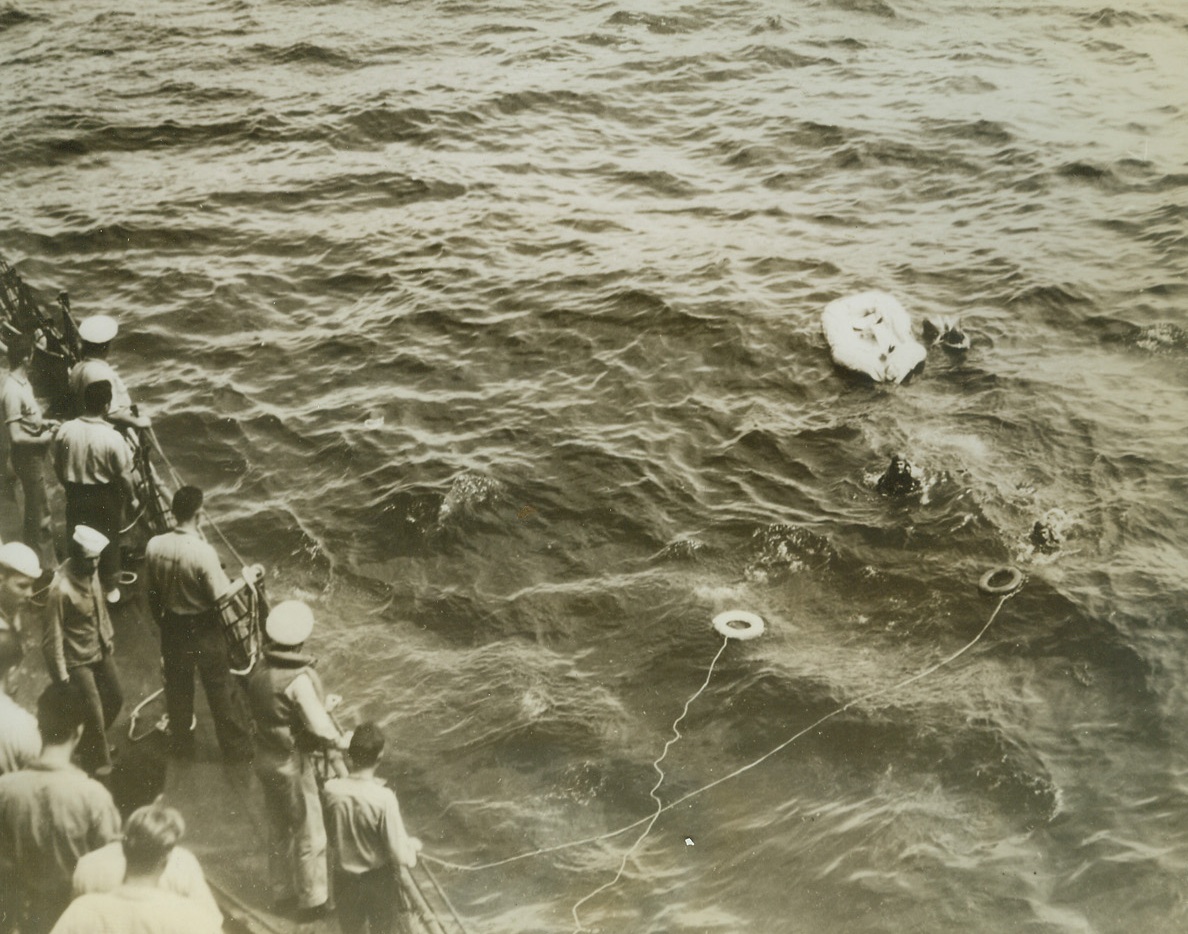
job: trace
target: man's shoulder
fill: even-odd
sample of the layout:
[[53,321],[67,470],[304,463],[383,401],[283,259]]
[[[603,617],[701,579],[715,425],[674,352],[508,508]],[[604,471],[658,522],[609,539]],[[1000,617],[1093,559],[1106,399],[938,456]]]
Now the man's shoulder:
[[93,357],[81,360],[72,367],[69,374],[70,378],[75,379],[88,378],[92,380],[115,373],[114,368],[105,360]]
[[0,776],[0,791],[21,793],[27,791],[61,797],[87,807],[114,805],[114,800],[106,786],[73,765],[60,767],[45,766],[38,761],[23,769]]
[[171,531],[152,536],[147,542],[145,546],[145,554],[146,560],[154,556],[159,554],[168,547],[170,541],[173,537],[174,533]]
[[[4,691],[0,688],[0,735],[9,736],[28,730],[30,725],[35,732],[37,729],[37,720],[35,715],[23,707],[14,700]],[[0,625],[0,630],[7,628]]]
[[324,789],[327,796],[346,802],[350,801],[365,802],[378,805],[397,801],[393,791],[380,781],[347,776],[343,778],[333,778],[326,781]]
[[46,783],[56,786],[61,794],[89,809],[106,809],[114,806],[114,799],[106,786],[76,767],[51,770],[45,773],[50,776]]
[[159,558],[167,554],[176,557],[204,558],[213,557],[217,561],[217,552],[211,544],[196,536],[183,533],[176,529],[153,536],[147,543],[145,553],[146,559]]

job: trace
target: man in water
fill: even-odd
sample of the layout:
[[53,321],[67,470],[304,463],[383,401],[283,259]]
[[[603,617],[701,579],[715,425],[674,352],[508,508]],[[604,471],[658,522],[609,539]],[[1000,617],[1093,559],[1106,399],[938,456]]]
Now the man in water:
[[913,468],[902,453],[894,453],[891,458],[889,465],[886,471],[877,482],[876,489],[880,494],[890,496],[902,496],[920,492],[921,484]]
[[1029,537],[1035,551],[1045,554],[1053,554],[1061,548],[1061,539],[1053,525],[1048,522],[1041,520],[1035,523]]
[[13,470],[22,489],[24,502],[22,538],[27,545],[35,550],[42,565],[50,568],[56,564],[49,506],[44,470],[45,455],[58,423],[44,419],[41,408],[34,395],[28,376],[28,366],[33,348],[32,339],[22,333],[10,339],[7,350],[10,372],[0,393],[10,446],[10,453]]
[[145,552],[146,593],[152,615],[160,630],[166,704],[170,725],[171,751],[180,755],[193,754],[193,734],[190,728],[193,718],[195,669],[201,677],[221,751],[227,760],[245,762],[252,758],[250,719],[240,687],[231,677],[227,648],[216,606],[218,599],[232,588],[214,548],[203,539],[197,523],[204,498],[200,488],[182,485],[173,496],[171,509],[177,526],[171,531],[151,538]]
[[[346,749],[350,741],[330,716],[327,696],[314,667],[315,659],[301,651],[315,624],[312,610],[302,601],[287,600],[274,607],[266,620],[265,633],[268,638],[263,663],[256,666],[248,680],[248,696],[258,730],[255,767],[263,789],[267,816],[270,880],[278,908],[294,906],[300,919],[308,921],[323,915],[328,897],[327,840],[315,768],[315,755]],[[341,774],[347,774],[338,754],[337,761]]]
[[118,332],[118,325],[114,318],[104,315],[97,315],[84,320],[78,327],[78,333],[82,343],[81,352],[82,359],[71,368],[69,378],[71,392],[80,411],[85,411],[84,394],[87,386],[98,381],[108,381],[112,387],[112,403],[105,417],[117,426],[148,429],[151,425],[150,419],[135,414],[126,385],[116,371],[107,361],[112,341]]
[[102,598],[97,570],[100,555],[108,544],[106,536],[84,525],[75,527],[71,543],[71,556],[56,573],[50,585],[45,616],[43,650],[51,679],[56,682],[70,682],[79,688],[86,700],[86,728],[80,750],[82,765],[93,774],[110,775],[112,766],[106,731],[122,707],[123,696],[113,656],[113,628],[106,604]]
[[52,452],[55,472],[65,489],[67,534],[72,535],[76,526],[83,524],[101,533],[110,542],[102,557],[99,570],[108,603],[117,603],[120,597],[118,583],[121,566],[120,537],[126,507],[129,511],[135,502],[132,452],[123,436],[105,421],[112,401],[112,386],[107,380],[89,383],[84,391],[84,415],[61,424],[55,433]]

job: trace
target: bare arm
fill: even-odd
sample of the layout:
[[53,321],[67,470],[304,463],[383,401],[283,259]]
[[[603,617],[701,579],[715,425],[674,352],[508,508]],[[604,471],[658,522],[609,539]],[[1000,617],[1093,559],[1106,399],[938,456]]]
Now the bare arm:
[[317,695],[317,692],[309,678],[302,674],[295,678],[286,690],[286,694],[297,703],[303,722],[310,733],[332,747],[341,748],[345,747],[345,737],[337,727]]
[[408,835],[403,823],[397,800],[393,794],[390,806],[385,811],[383,818],[384,824],[383,829],[392,864],[411,868],[416,865],[417,853],[422,848],[419,840]]
[[52,679],[59,682],[68,680],[69,676],[64,655],[62,616],[64,603],[67,598],[54,588],[50,593],[43,626],[42,648],[48,671]]

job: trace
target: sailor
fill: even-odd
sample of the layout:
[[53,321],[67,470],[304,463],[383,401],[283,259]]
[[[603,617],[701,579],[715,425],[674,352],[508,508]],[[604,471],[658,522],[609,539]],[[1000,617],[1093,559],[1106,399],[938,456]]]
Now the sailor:
[[38,700],[37,719],[43,745],[40,757],[27,768],[0,777],[0,898],[9,923],[15,914],[21,934],[45,934],[70,902],[72,878],[79,857],[119,837],[120,817],[109,791],[70,762],[83,734],[86,701],[77,685],[66,682],[50,683]]
[[78,326],[78,333],[81,340],[81,360],[72,367],[69,374],[69,381],[71,392],[80,411],[85,411],[84,394],[86,386],[97,381],[111,382],[113,394],[110,411],[106,415],[107,419],[118,426],[137,428],[149,428],[152,422],[146,417],[135,414],[126,385],[116,371],[107,361],[112,341],[118,333],[118,325],[115,319],[106,315],[96,315],[86,319]]
[[920,492],[921,484],[914,469],[902,453],[894,453],[891,458],[887,470],[879,479],[876,486],[877,491],[881,494],[891,496],[901,496]]
[[1056,528],[1050,521],[1038,520],[1034,525],[1029,536],[1029,540],[1036,552],[1044,554],[1052,554],[1060,549],[1062,542],[1061,538]]
[[194,678],[196,669],[203,685],[220,747],[226,760],[243,762],[252,759],[250,715],[240,685],[232,679],[226,644],[216,606],[218,599],[232,588],[214,548],[204,540],[197,524],[204,497],[199,487],[181,486],[173,496],[171,509],[177,526],[172,531],[153,537],[147,544],[145,556],[146,591],[151,612],[160,630],[166,704],[170,727],[170,746],[175,755],[190,755],[193,751]]
[[399,885],[399,867],[413,868],[422,842],[406,833],[395,793],[375,774],[386,740],[377,724],[367,721],[355,729],[349,746],[350,774],[345,778],[330,778],[325,784],[326,813],[335,856],[335,899],[338,918],[343,934],[391,934],[406,927],[397,920],[405,909]]
[[326,835],[314,761],[317,752],[347,749],[350,738],[339,729],[327,710],[327,698],[320,679],[314,669],[315,659],[301,651],[314,626],[313,612],[304,602],[289,599],[272,608],[264,627],[267,638],[263,662],[248,678],[248,694],[257,728],[256,771],[263,787],[269,834],[269,877],[278,908],[294,907],[301,920],[311,920],[324,914],[328,895]]
[[[15,634],[10,631],[0,631],[0,776],[26,767],[41,754],[41,742],[36,718],[12,699],[9,690],[9,675],[11,670],[20,663],[23,653]],[[4,930],[3,922],[0,922],[0,930]]]
[[[181,905],[169,899],[173,909],[182,911],[188,915],[206,915],[218,927],[223,920],[198,859],[190,850],[178,844],[185,830],[184,820],[178,811],[163,804],[162,797],[158,797],[153,803],[136,809],[127,820],[122,841],[115,841],[80,857],[73,875],[73,892],[76,899],[85,895],[111,893],[118,896],[137,854],[149,840],[159,837],[168,848],[162,870],[155,880],[155,887],[186,899]],[[155,896],[145,895],[143,900],[146,906],[154,904]],[[133,861],[129,861],[127,849],[133,850]],[[121,931],[130,930],[125,925],[118,925]],[[83,926],[86,931],[94,930],[92,926]],[[160,910],[166,906],[152,906]]]
[[25,766],[40,754],[41,744],[35,718],[12,699],[10,693],[10,675],[23,658],[24,650],[21,637],[20,610],[31,595],[33,583],[41,576],[41,569],[36,556],[28,546],[17,541],[0,545],[0,775]]
[[41,576],[43,571],[36,555],[31,548],[20,542],[10,542],[0,545],[0,632],[11,631],[19,639],[22,629],[21,612],[32,595],[33,585]]
[[69,558],[55,574],[50,584],[44,623],[43,650],[51,679],[56,682],[70,682],[78,686],[86,700],[86,728],[80,748],[80,759],[86,771],[102,776],[111,775],[112,766],[106,731],[122,708],[123,696],[114,659],[113,627],[100,587],[97,569],[101,554],[108,545],[107,537],[87,526],[78,524],[73,533]]
[[86,525],[103,534],[110,543],[100,561],[99,572],[108,603],[117,603],[120,597],[118,584],[121,565],[120,536],[126,506],[129,510],[135,502],[132,452],[123,436],[105,421],[105,416],[111,406],[112,386],[108,381],[97,381],[88,385],[84,391],[84,415],[61,424],[55,433],[52,451],[55,472],[65,489],[67,533],[71,535],[78,524]]
[[172,891],[163,882],[176,844],[184,832],[184,820],[174,808],[150,806],[138,810],[129,818],[121,843],[126,869],[120,884],[113,889],[80,895],[65,911],[53,929],[53,934],[94,934],[98,932],[120,932],[124,934],[216,934],[222,930],[222,915],[207,905]]
[[45,454],[58,423],[44,418],[29,381],[28,366],[33,348],[33,341],[22,333],[10,339],[6,350],[10,371],[0,391],[10,447],[10,454],[13,471],[22,489],[24,502],[22,538],[26,544],[35,550],[41,563],[48,568],[56,565],[44,468]]

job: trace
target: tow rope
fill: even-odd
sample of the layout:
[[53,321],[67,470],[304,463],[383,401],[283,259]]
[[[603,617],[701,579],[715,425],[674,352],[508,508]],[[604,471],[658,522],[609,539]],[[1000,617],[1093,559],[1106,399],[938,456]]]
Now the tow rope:
[[612,887],[621,879],[628,861],[639,847],[661,815],[691,799],[751,771],[827,721],[865,702],[894,693],[933,674],[957,660],[979,642],[995,621],[1006,602],[1020,590],[1025,580],[1024,575],[1014,567],[992,568],[979,582],[980,592],[998,597],[997,603],[985,623],[971,639],[954,652],[920,671],[889,686],[870,691],[845,703],[792,734],[763,754],[736,769],[665,804],[656,794],[665,777],[660,765],[670,749],[681,737],[679,726],[692,704],[708,687],[716,664],[730,642],[754,638],[763,632],[763,622],[759,617],[746,611],[729,611],[714,618],[714,629],[724,636],[722,643],[710,664],[704,681],[685,703],[683,710],[673,723],[673,734],[652,766],[659,776],[649,794],[656,805],[651,814],[619,828],[593,836],[541,848],[486,863],[462,865],[421,852],[420,859],[453,871],[476,872],[497,868],[518,861],[610,840],[638,827],[645,829],[624,854],[613,878],[582,898],[573,906],[574,934],[589,930],[582,925],[579,909],[593,898]]

